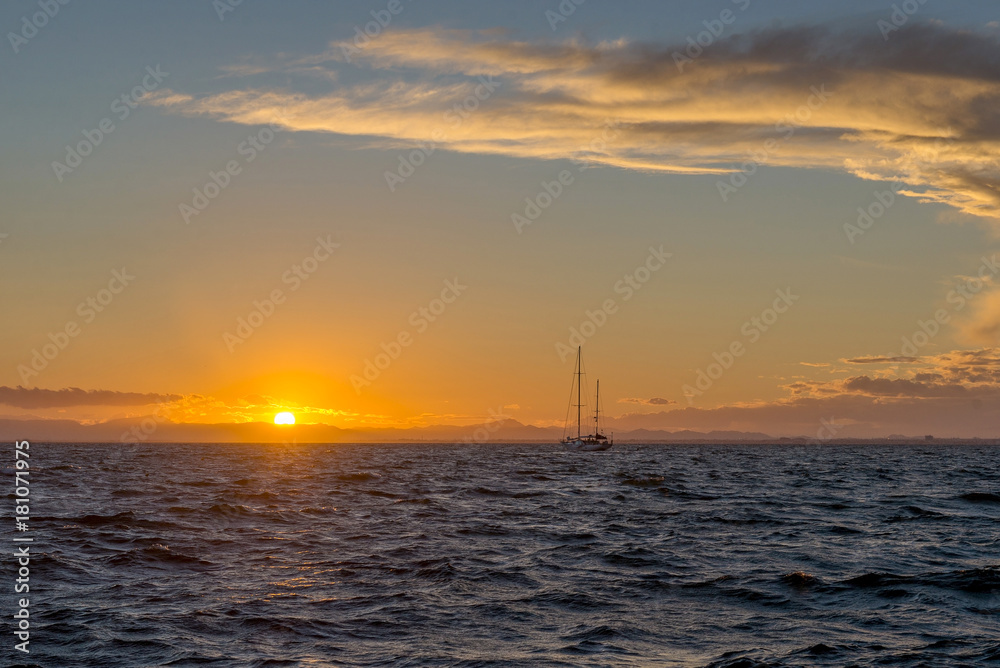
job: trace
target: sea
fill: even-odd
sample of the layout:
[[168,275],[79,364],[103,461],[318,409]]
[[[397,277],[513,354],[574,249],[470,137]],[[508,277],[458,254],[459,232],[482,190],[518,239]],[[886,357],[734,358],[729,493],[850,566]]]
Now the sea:
[[[1000,665],[1000,447],[969,445],[619,445],[605,453],[570,453],[552,444],[31,444],[29,530],[13,530],[14,476],[4,474],[9,511],[4,526],[3,665],[53,668],[174,666],[265,667],[376,666],[696,666],[736,668],[791,666],[979,666]],[[30,653],[16,649],[13,542],[30,535]]]

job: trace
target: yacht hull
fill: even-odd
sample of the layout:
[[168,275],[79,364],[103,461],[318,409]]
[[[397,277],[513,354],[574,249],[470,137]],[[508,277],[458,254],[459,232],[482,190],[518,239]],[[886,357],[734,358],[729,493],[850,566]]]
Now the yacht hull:
[[563,441],[562,443],[567,450],[581,452],[605,451],[610,449],[614,444],[608,441],[598,442],[591,442],[576,439]]

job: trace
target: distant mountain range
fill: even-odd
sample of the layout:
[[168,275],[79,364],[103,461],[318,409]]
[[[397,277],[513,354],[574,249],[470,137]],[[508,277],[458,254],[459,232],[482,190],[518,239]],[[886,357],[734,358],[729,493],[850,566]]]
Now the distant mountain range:
[[[364,429],[344,429],[333,426],[300,424],[293,427],[281,427],[265,422],[209,424],[172,423],[149,418],[124,419],[85,425],[70,420],[0,419],[0,432],[7,440],[22,439],[49,442],[283,442],[311,443],[358,442],[429,442],[462,443],[517,442],[557,442],[563,435],[562,428],[525,425],[514,420],[466,426],[439,425],[409,428]],[[774,440],[772,436],[759,432],[715,431],[705,432],[638,429],[616,433],[615,440],[619,442],[762,441]]]
[[[121,442],[206,443],[402,443],[416,442],[437,443],[557,443],[563,435],[562,427],[540,427],[525,425],[514,420],[466,426],[437,425],[411,428],[345,429],[333,426],[300,424],[293,427],[281,427],[265,422],[204,424],[172,423],[147,417],[118,420],[86,425],[69,420],[0,419],[0,438],[10,441],[117,443]],[[806,437],[775,437],[766,433],[725,430],[710,431],[634,429],[614,432],[615,443],[763,443],[814,444],[820,442]],[[994,443],[996,439],[962,439],[893,435],[886,438],[842,438],[825,440],[822,444],[857,443],[919,443],[937,445],[956,443]]]

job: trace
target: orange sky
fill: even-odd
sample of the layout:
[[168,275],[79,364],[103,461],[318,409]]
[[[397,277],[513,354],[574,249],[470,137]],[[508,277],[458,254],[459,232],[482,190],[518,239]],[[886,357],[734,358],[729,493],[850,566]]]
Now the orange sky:
[[[5,216],[0,252],[6,326],[0,356],[0,418],[63,418],[90,423],[161,412],[182,423],[270,421],[278,410],[293,410],[299,421],[357,428],[479,424],[501,409],[524,425],[562,424],[575,347],[582,343],[591,381],[600,376],[607,413],[624,428],[741,429],[784,435],[810,433],[832,416],[861,434],[927,432],[987,436],[1000,408],[1000,297],[995,232],[1000,210],[1000,75],[996,26],[967,30],[964,15],[933,14],[886,38],[862,19],[765,29],[772,17],[749,18],[681,68],[673,56],[687,33],[647,35],[638,16],[597,37],[499,29],[477,14],[447,29],[414,13],[346,59],[343,44],[350,25],[312,26],[305,39],[275,37],[249,48],[230,38],[169,59],[150,45],[123,44],[107,57],[122,65],[82,88],[43,82],[61,46],[19,55],[10,83],[22,92],[5,119]],[[80,59],[99,70],[106,56],[85,49]],[[949,58],[927,57],[929,42],[948,46]],[[123,118],[118,100],[139,85]]]

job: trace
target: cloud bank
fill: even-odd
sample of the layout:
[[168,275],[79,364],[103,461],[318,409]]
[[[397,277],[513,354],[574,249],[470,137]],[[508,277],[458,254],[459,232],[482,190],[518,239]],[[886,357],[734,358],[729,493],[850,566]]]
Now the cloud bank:
[[543,44],[498,39],[496,33],[432,29],[386,31],[346,65],[339,42],[323,53],[272,67],[287,73],[307,70],[364,67],[365,83],[335,86],[325,95],[270,88],[240,88],[198,97],[168,90],[151,94],[144,101],[172,112],[252,125],[280,121],[287,129],[372,137],[376,147],[405,147],[428,143],[454,151],[545,159],[567,159],[646,171],[728,174],[750,159],[771,166],[841,170],[865,179],[901,182],[903,194],[947,205],[976,216],[1000,218],[1000,44],[994,37],[930,23],[905,27],[886,42],[877,31],[838,31],[822,26],[777,28],[721,39],[692,62],[678,63],[673,55],[687,46],[618,42],[589,45],[577,41]]
[[83,390],[79,388],[66,388],[57,390],[17,387],[0,386],[0,404],[25,409],[39,409],[81,406],[140,406],[177,401],[181,399],[180,395],[167,394],[123,392],[104,390]]
[[[706,408],[688,407],[651,413],[632,413],[608,420],[608,427],[618,430],[639,429],[671,429],[759,431],[784,436],[814,436],[820,439],[885,437],[893,434],[971,437],[996,437],[1000,420],[1000,348],[982,348],[915,357],[871,356],[840,360],[849,365],[867,365],[866,373],[828,380],[798,380],[782,386],[788,396],[772,401],[749,402]],[[849,366],[834,373],[851,373]]]

